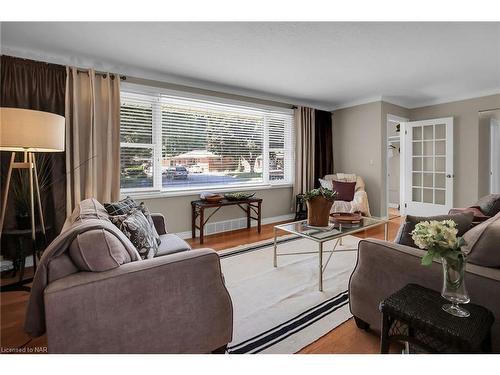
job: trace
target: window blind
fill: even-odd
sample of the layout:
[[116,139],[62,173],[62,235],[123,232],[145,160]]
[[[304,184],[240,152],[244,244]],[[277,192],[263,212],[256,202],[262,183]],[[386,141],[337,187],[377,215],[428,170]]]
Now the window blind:
[[207,189],[221,187],[239,187],[266,184],[288,184],[292,182],[293,146],[292,111],[287,109],[259,108],[237,103],[227,103],[161,94],[140,94],[122,90],[121,97],[121,188],[139,190],[145,189],[166,190]]

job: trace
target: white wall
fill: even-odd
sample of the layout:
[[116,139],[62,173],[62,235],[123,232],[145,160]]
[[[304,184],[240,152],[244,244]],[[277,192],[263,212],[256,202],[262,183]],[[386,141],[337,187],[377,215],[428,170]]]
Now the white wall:
[[[478,195],[483,196],[490,193],[490,172],[492,168],[490,164],[491,152],[490,148],[491,138],[490,126],[493,118],[500,121],[500,109],[495,110],[482,112],[479,115],[479,135],[478,162],[480,167],[478,170]],[[499,145],[496,147],[500,147],[500,143]]]
[[381,212],[381,198],[382,152],[381,143],[382,135],[380,119],[382,107],[380,101],[337,110],[333,112],[334,165],[335,173],[354,173],[364,178],[372,215],[379,216]]

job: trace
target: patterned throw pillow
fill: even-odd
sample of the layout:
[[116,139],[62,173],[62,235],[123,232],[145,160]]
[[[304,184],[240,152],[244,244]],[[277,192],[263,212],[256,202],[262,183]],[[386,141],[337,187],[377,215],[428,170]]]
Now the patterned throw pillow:
[[108,203],[104,203],[104,206],[108,213],[108,214],[113,216],[118,215],[123,215],[129,213],[132,209],[137,207],[138,206],[136,202],[129,196],[128,196],[120,201]]
[[110,203],[104,203],[104,207],[105,207],[109,215],[113,216],[120,215],[124,215],[128,214],[135,208],[140,209],[148,221],[151,227],[156,240],[159,246],[161,242],[159,234],[158,234],[150,213],[143,201],[139,205],[129,196],[119,201]]
[[325,188],[326,189],[333,190],[333,187],[332,180],[325,180],[320,178],[319,180],[321,187]]
[[141,202],[137,208],[142,212],[148,221],[152,229],[153,234],[159,246],[161,244],[161,240],[159,235],[157,231],[150,213],[144,202]]
[[128,214],[120,215],[110,216],[110,220],[126,235],[138,251],[142,259],[149,259],[154,257],[158,251],[158,244],[148,221],[146,217],[139,208],[133,208]]

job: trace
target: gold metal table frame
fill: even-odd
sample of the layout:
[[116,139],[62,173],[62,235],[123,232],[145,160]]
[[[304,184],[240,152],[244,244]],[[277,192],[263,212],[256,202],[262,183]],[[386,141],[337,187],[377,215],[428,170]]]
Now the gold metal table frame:
[[[367,221],[366,225],[363,224],[358,227],[351,227],[347,228],[340,225],[336,228],[332,225],[330,228],[322,229],[311,227],[307,227],[307,220],[293,222],[274,226],[274,237],[273,264],[275,268],[278,267],[278,256],[287,256],[313,254],[318,254],[318,261],[319,279],[318,281],[319,291],[323,291],[323,275],[334,253],[341,252],[348,252],[357,251],[357,249],[349,249],[337,250],[338,245],[342,246],[342,238],[377,226],[384,225],[384,239],[387,240],[388,236],[388,219],[374,218],[372,217],[363,219]],[[287,253],[286,252],[278,253],[277,233],[279,230],[294,234],[303,238],[312,240],[318,243],[318,251],[311,251]],[[323,250],[323,244],[329,241],[336,241],[332,250]],[[312,231],[309,233],[294,230],[298,225]],[[327,261],[323,263],[323,254],[329,254]],[[322,238],[313,236],[318,234],[325,234]]]

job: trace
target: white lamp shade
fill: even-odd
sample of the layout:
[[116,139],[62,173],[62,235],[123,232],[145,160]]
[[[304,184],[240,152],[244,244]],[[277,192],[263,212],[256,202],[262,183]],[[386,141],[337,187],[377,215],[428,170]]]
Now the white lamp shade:
[[0,150],[15,151],[46,152],[57,152],[64,151],[65,139],[65,118],[59,115],[47,112],[33,110],[14,108],[0,107]]

